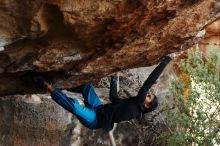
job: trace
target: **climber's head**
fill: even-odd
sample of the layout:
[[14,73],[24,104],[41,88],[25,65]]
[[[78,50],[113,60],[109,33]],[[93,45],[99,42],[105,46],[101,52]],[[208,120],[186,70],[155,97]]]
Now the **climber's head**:
[[156,96],[154,95],[156,94],[147,94],[147,95],[144,101],[144,107],[150,109],[154,110],[158,105],[158,101]]

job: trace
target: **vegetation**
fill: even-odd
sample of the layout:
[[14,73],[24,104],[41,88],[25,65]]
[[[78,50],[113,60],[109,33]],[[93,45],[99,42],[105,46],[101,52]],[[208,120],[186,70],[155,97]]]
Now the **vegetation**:
[[[195,49],[191,49],[188,53],[188,57],[184,59],[177,63],[179,68],[181,72],[180,76],[172,81],[171,87],[170,91],[173,98],[173,108],[167,112],[168,118],[166,119],[167,127],[167,131],[162,134],[158,140],[159,143],[166,143],[166,145],[173,146],[215,146],[220,145],[220,75],[219,77],[220,69],[220,56],[214,46],[210,46],[208,56],[206,53],[206,57],[200,52],[198,47]],[[170,106],[170,104],[166,106]]]

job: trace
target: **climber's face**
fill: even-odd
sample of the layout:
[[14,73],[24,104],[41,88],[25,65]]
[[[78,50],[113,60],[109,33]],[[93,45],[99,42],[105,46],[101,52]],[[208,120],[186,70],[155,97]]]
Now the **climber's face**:
[[154,100],[155,96],[154,94],[147,94],[147,95],[144,101],[144,106],[145,108],[149,108],[152,101]]

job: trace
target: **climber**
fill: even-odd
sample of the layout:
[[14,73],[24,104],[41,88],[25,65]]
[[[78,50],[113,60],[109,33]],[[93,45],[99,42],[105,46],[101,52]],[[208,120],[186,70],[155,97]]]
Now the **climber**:
[[51,94],[53,100],[56,102],[68,111],[75,115],[83,125],[90,129],[97,129],[102,128],[105,132],[109,132],[112,130],[114,123],[118,123],[122,121],[126,121],[135,118],[139,117],[148,112],[152,111],[156,108],[158,104],[157,97],[153,94],[148,94],[148,92],[151,87],[156,81],[166,66],[171,60],[167,55],[163,60],[153,71],[149,76],[139,91],[137,96],[124,99],[119,99],[117,92],[117,83],[118,77],[114,76],[111,77],[110,90],[110,96],[109,96],[111,103],[106,104],[102,104],[99,98],[95,93],[94,88],[92,84],[84,84],[80,86],[73,88],[67,89],[68,91],[73,92],[80,93],[83,95],[84,101],[85,106],[79,104],[78,100],[71,98],[67,97],[63,92],[58,89],[54,89],[51,84],[50,84],[41,77],[36,77],[35,81],[39,82],[46,87]]

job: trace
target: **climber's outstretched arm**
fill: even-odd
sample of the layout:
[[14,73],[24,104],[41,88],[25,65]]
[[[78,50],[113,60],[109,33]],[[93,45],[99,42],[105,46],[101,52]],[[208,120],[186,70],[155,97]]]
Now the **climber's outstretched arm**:
[[156,81],[159,77],[167,65],[172,59],[168,56],[166,56],[160,64],[154,69],[146,80],[143,85],[139,91],[137,96],[136,96],[138,99],[139,103],[143,103],[146,97],[146,95],[151,87]]
[[112,130],[108,132],[109,137],[111,145],[113,146],[117,146],[116,145],[115,139],[113,133],[117,125],[116,123],[115,123]]
[[116,145],[113,133],[111,130],[108,134],[109,136],[110,142],[112,146],[116,146]]
[[117,88],[118,76],[114,75],[115,76],[111,76],[110,89],[109,97],[110,101],[114,103],[118,102],[122,101],[121,100],[118,95],[117,90]]

